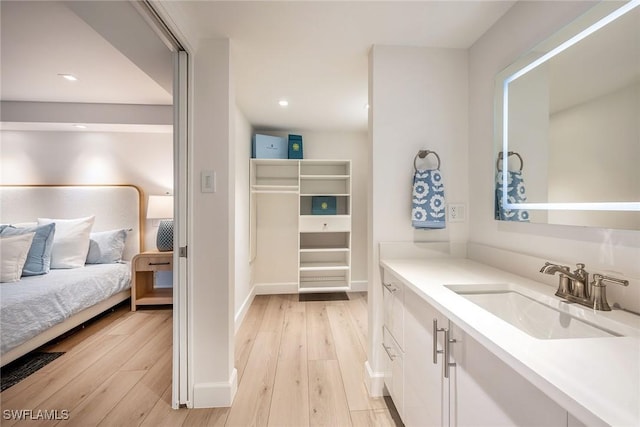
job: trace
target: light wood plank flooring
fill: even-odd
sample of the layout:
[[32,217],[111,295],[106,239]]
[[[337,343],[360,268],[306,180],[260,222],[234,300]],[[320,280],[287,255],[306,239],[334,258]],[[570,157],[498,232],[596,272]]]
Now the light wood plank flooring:
[[170,310],[146,310],[131,312],[124,306],[45,350],[68,352],[44,368],[0,394],[0,404],[4,415],[6,410],[69,410],[69,420],[17,420],[1,418],[1,427],[15,425],[132,426],[396,426],[383,398],[370,398],[366,391],[363,375],[366,356],[367,312],[366,293],[352,293],[349,301],[298,302],[298,295],[257,296],[236,336],[235,361],[239,379],[238,390],[232,408],[171,410],[171,385],[172,323]]

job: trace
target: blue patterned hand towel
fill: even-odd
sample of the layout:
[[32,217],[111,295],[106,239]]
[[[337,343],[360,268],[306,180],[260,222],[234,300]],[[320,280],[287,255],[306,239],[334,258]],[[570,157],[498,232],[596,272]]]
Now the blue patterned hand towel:
[[[503,187],[503,176],[502,171],[498,171],[496,175],[495,208],[495,219],[506,221],[510,221],[529,222],[529,214],[527,210],[521,209],[508,209],[504,208],[502,202],[504,194]],[[508,182],[507,183],[507,200],[511,203],[523,203],[527,201],[525,187],[521,171],[507,171]]]
[[413,181],[412,206],[412,224],[415,229],[438,229],[445,228],[445,208],[444,187],[441,172],[436,168],[431,170],[416,170]]

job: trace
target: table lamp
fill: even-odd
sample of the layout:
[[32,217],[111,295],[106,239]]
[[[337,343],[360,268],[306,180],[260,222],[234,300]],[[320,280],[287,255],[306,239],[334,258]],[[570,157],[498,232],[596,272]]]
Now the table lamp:
[[167,195],[150,195],[148,200],[147,215],[147,219],[160,219],[157,234],[156,243],[158,251],[173,251],[173,196]]

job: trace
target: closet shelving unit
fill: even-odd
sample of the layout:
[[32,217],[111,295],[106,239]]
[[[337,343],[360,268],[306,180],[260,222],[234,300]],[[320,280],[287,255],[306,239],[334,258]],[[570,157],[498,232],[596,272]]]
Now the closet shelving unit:
[[[351,264],[351,166],[350,161],[316,160],[302,160],[300,167],[299,275],[299,292],[330,292],[350,290]],[[313,196],[335,196],[337,201],[336,215],[313,215],[311,209]]]
[[[251,159],[251,253],[252,259],[256,256],[257,225],[261,210],[256,207],[259,203],[276,203],[269,197],[261,197],[258,204],[257,194],[294,194],[298,196],[297,253],[298,281],[297,288],[298,292],[324,292],[347,291],[351,289],[351,163],[347,160],[285,160]],[[335,215],[312,215],[312,196],[335,196],[337,203]]]
[[299,191],[299,167],[298,162],[289,160],[271,159],[251,159],[251,194],[264,194],[273,193],[277,194],[288,193],[293,193],[297,194]]

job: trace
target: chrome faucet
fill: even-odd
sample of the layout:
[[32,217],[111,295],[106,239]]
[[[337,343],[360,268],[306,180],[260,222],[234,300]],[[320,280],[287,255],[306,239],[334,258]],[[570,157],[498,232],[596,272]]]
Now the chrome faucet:
[[597,310],[610,311],[611,309],[606,299],[606,286],[603,282],[618,284],[624,286],[628,286],[629,281],[610,277],[599,274],[593,274],[594,281],[589,285],[589,273],[584,269],[585,264],[580,263],[576,264],[577,269],[571,272],[570,267],[546,262],[539,272],[552,275],[559,272],[559,285],[555,295],[565,299]]
[[588,285],[588,273],[584,270],[585,264],[577,264],[577,269],[572,273],[568,266],[553,264],[549,262],[546,262],[539,272],[552,275],[559,272],[559,286],[556,295],[561,297],[565,297],[569,295],[580,298],[589,299]]

